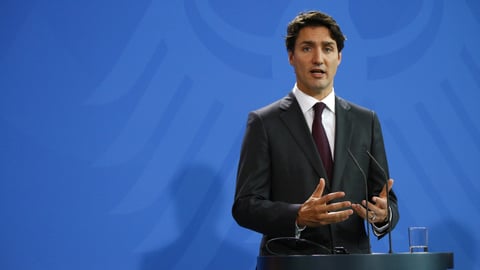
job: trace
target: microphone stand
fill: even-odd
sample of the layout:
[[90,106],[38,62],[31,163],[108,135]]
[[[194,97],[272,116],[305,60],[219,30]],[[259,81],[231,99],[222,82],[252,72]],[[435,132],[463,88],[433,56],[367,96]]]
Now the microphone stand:
[[391,212],[390,209],[390,203],[388,185],[388,178],[386,173],[382,166],[379,163],[367,149],[366,152],[376,165],[381,171],[383,173],[386,185],[387,198],[386,203],[387,201],[387,207],[388,227],[388,233],[389,249],[389,253],[392,254],[393,252],[392,248],[392,244],[391,233],[392,223],[390,219]]
[[350,156],[361,173],[363,177],[365,189],[365,193],[366,209],[365,211],[367,223],[367,228],[368,248],[368,252],[371,253],[370,233],[370,227],[368,221],[368,210],[369,212],[368,203],[368,184],[366,175],[360,165],[358,161],[351,152],[350,149],[347,149]]

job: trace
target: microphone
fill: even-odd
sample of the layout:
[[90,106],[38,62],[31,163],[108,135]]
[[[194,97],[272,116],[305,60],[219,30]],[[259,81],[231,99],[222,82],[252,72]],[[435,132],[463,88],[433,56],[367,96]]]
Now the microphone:
[[[387,197],[387,217],[390,219],[390,214],[391,216],[390,209],[390,203],[388,185],[388,178],[386,173],[384,169],[380,164],[368,150],[366,150],[366,152],[369,156],[371,159],[381,171],[383,174],[385,181],[386,185]],[[388,234],[389,248],[389,252],[390,254],[393,253],[392,248],[391,232],[392,224],[391,219],[390,221],[389,219],[388,228]]]
[[[350,150],[349,147],[347,150],[350,156],[361,173],[363,177],[365,190],[365,201],[368,202],[368,185],[366,174],[365,174],[358,161],[354,156]],[[371,253],[370,233],[370,228],[368,222],[368,213],[369,209],[368,207],[368,203],[366,205],[366,209],[365,214],[367,221],[367,228],[368,248],[368,252]]]
[[334,252],[326,247],[316,242],[305,239],[294,237],[276,237],[278,238],[273,238],[267,241],[265,245],[266,251],[271,255],[279,256],[300,255],[320,255],[331,254]]

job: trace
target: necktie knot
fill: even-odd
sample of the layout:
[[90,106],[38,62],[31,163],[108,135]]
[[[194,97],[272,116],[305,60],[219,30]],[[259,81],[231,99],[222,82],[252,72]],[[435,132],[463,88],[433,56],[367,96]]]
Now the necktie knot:
[[320,115],[320,117],[322,113],[326,106],[325,103],[321,102],[317,102],[319,103],[316,103],[313,107],[316,115]]

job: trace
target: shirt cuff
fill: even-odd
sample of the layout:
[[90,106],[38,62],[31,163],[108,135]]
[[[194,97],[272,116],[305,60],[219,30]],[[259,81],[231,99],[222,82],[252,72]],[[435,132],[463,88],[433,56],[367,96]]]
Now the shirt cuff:
[[296,221],[295,222],[295,237],[296,239],[300,239],[301,236],[301,232],[306,229],[306,225],[302,227],[299,227]]
[[383,233],[388,230],[390,223],[392,219],[392,214],[391,207],[389,207],[389,217],[387,221],[384,226],[379,227],[374,224],[376,223],[372,223],[373,230],[376,236],[378,236],[382,234]]

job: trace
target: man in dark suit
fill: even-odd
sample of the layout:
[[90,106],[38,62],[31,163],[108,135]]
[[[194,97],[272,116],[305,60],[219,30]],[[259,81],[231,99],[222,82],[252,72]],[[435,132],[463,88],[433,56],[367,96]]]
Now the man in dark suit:
[[[299,14],[287,27],[286,45],[290,64],[295,68],[296,83],[292,91],[284,98],[249,114],[247,127],[242,147],[238,170],[236,190],[232,213],[239,225],[263,234],[259,255],[271,254],[266,247],[267,240],[280,237],[300,237],[324,246],[330,250],[342,246],[351,253],[370,253],[370,245],[364,223],[365,219],[371,224],[375,235],[380,238],[394,228],[399,218],[396,196],[392,190],[393,180],[389,179],[387,161],[380,124],[375,112],[351,103],[337,96],[334,91],[333,83],[337,68],[341,61],[345,37],[333,18],[321,12],[313,11]],[[317,108],[316,103],[323,103],[321,110]],[[315,134],[322,134],[322,140]]]

